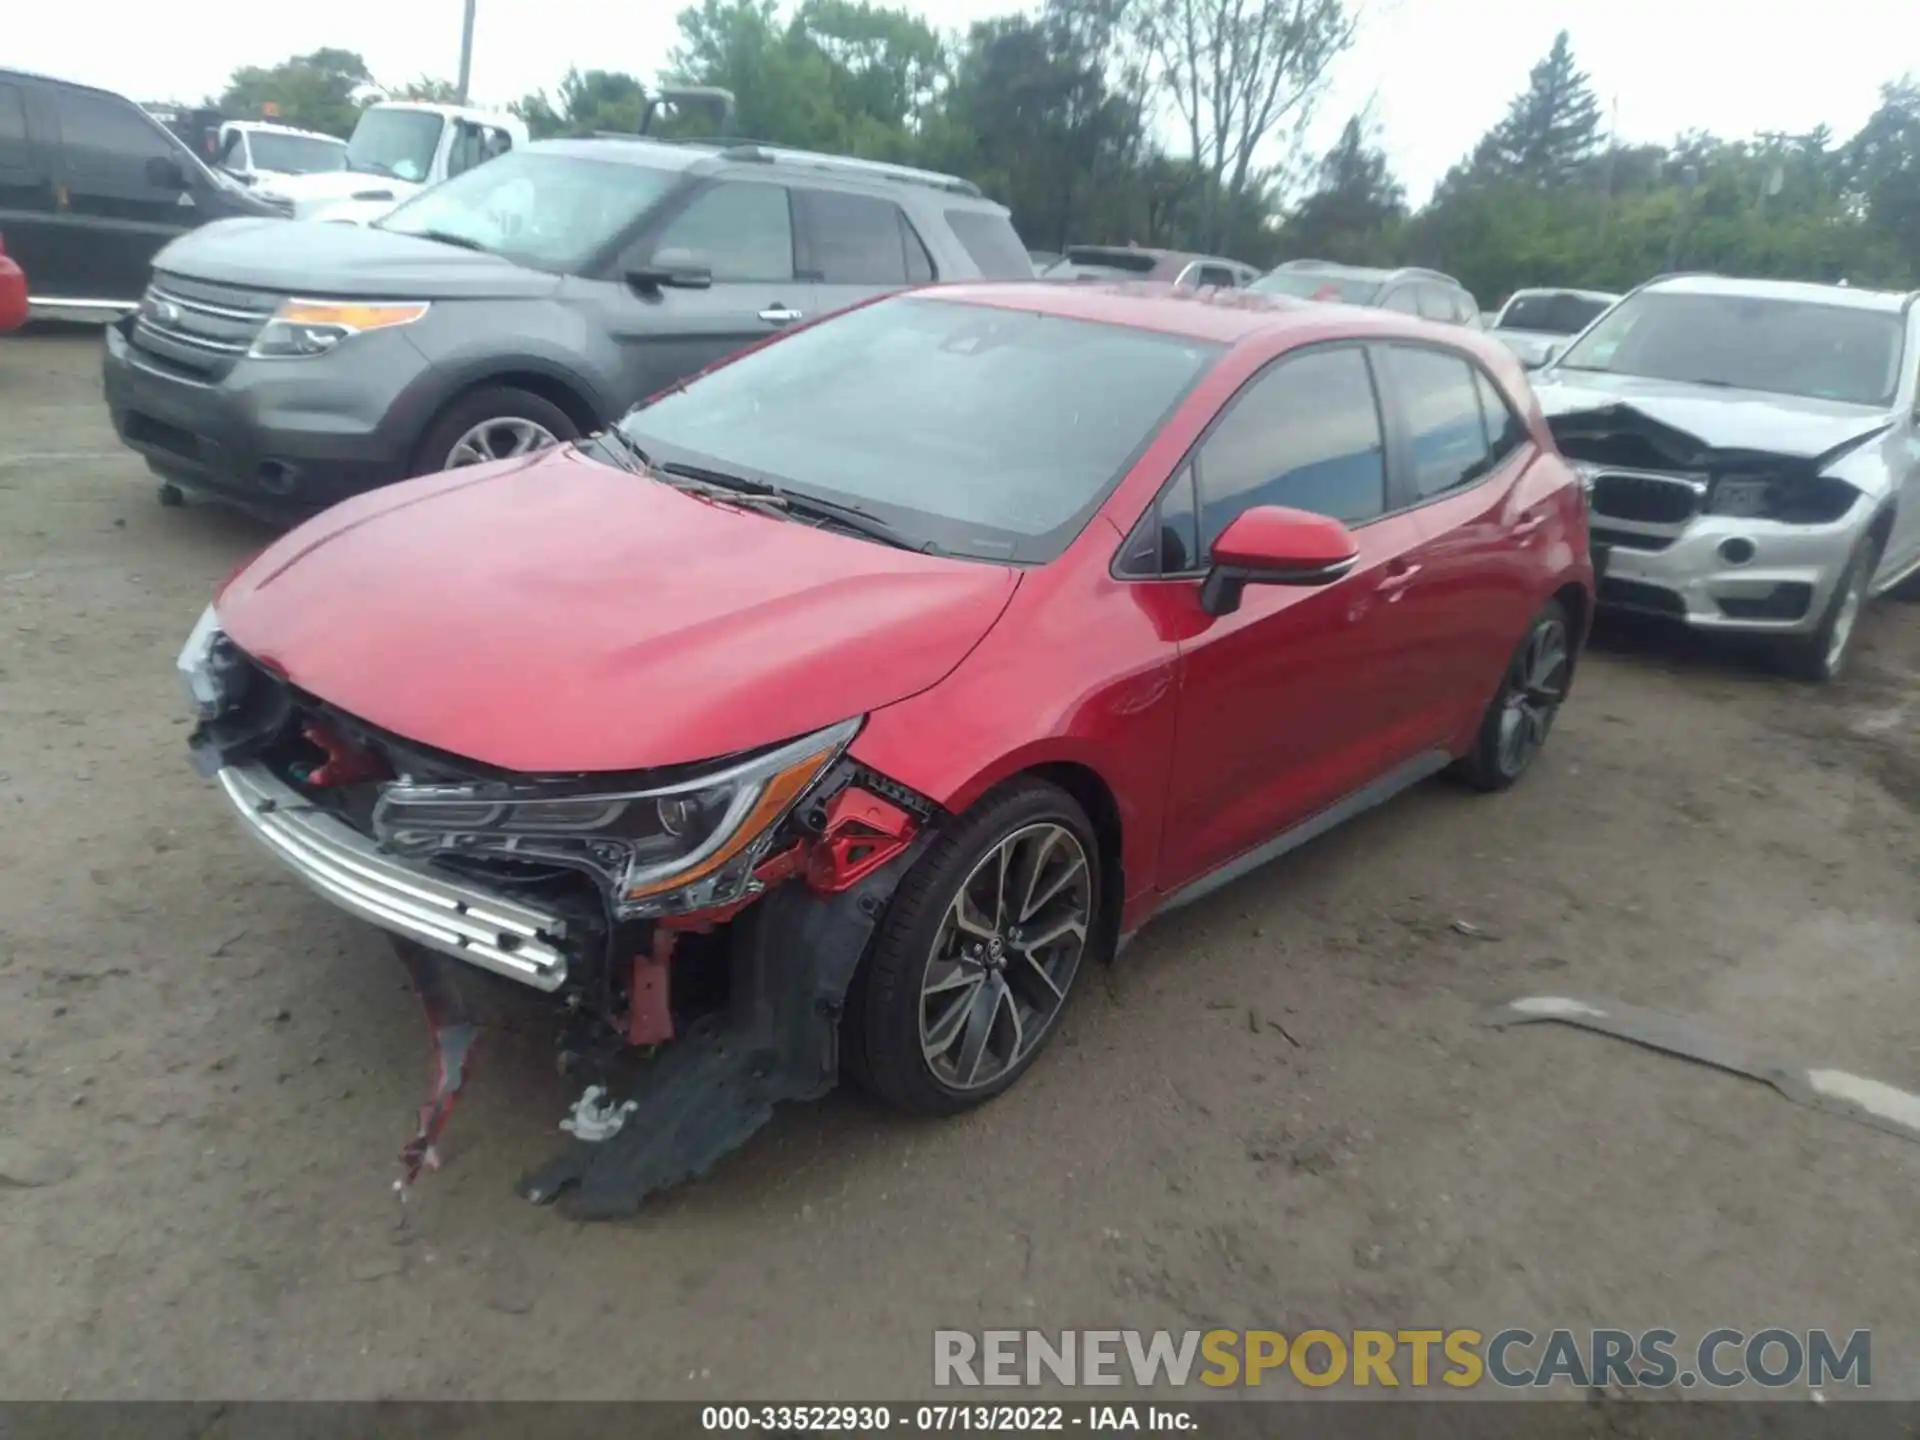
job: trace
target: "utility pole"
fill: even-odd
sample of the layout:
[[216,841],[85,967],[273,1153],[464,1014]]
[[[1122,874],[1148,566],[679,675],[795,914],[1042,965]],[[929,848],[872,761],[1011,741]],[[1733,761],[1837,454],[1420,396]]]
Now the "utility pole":
[[464,17],[457,85],[458,101],[463,104],[468,103],[473,41],[477,0],[464,0]]

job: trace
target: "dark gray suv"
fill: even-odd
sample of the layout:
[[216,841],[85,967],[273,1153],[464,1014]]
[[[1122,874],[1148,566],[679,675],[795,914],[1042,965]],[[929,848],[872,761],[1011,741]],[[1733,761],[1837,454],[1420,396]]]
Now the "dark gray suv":
[[590,432],[709,363],[799,321],[905,285],[960,278],[1031,279],[1033,266],[1005,211],[965,180],[913,169],[752,144],[692,145],[612,138],[542,142],[516,150],[424,192],[373,224],[241,220],[207,227],[165,248],[138,311],[108,331],[104,390],[118,433],[161,478],[164,502],[199,490],[275,515],[300,515],[397,479],[529,451]]

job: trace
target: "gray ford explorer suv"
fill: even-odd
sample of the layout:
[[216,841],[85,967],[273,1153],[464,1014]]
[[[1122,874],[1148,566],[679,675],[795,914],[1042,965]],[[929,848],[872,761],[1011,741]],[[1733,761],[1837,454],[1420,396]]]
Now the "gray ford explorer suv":
[[165,248],[138,311],[107,332],[104,392],[118,433],[161,478],[163,503],[197,490],[278,517],[296,517],[393,480],[529,451],[596,430],[660,389],[786,326],[897,287],[958,278],[1032,279],[1032,264],[1006,212],[967,181],[920,170],[744,143],[677,144],[621,138],[546,141],[515,150],[422,193],[371,226],[267,220],[213,224]]

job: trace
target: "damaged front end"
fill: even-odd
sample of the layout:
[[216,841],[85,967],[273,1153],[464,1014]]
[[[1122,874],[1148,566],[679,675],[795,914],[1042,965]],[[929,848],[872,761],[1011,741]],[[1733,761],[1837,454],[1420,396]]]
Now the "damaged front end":
[[198,769],[216,779],[250,833],[321,896],[393,934],[435,1036],[435,1086],[403,1157],[402,1189],[437,1158],[435,1144],[467,1071],[473,1028],[458,992],[462,971],[477,968],[552,998],[561,1068],[587,1087],[563,1125],[574,1138],[521,1186],[539,1204],[575,1188],[581,1215],[630,1214],[649,1193],[698,1175],[757,1131],[781,1101],[818,1098],[837,1082],[839,1013],[874,926],[937,812],[933,804],[847,757],[859,719],[743,755],[631,776],[506,774],[390,736],[307,695],[232,645],[208,610],[179,661],[200,722],[190,741]]
[[1747,446],[1724,434],[1717,443],[1624,401],[1548,415],[1548,424],[1562,453],[1576,466],[1586,494],[1601,606],[1666,616],[1708,629],[1797,632],[1816,624],[1871,515],[1871,487],[1841,463],[1887,429],[1887,422],[1850,424],[1837,444],[1832,424],[1808,428],[1805,445],[1786,435],[1770,436],[1770,446]]

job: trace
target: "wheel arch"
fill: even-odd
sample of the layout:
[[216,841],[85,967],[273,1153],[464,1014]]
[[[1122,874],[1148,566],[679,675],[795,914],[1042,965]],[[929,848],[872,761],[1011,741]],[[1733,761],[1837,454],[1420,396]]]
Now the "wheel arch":
[[575,372],[549,362],[525,356],[499,359],[464,368],[452,376],[443,376],[432,397],[424,397],[412,418],[405,454],[415,458],[430,432],[448,410],[483,389],[498,387],[518,388],[540,397],[563,411],[584,436],[601,426],[608,408],[594,387]]

